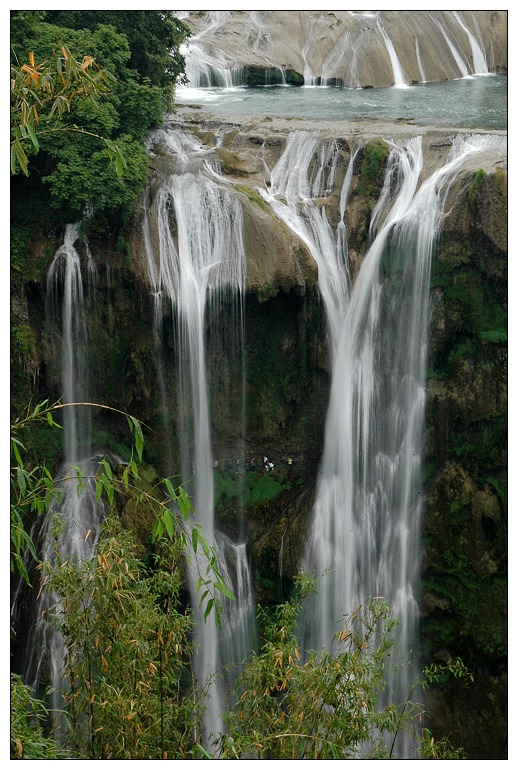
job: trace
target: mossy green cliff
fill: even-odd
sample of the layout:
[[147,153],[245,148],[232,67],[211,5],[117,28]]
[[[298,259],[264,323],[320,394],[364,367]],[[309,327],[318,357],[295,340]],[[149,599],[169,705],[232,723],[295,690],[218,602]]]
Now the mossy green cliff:
[[[444,228],[434,256],[431,293],[433,306],[429,352],[423,540],[421,645],[425,660],[459,656],[474,670],[476,685],[470,696],[448,690],[434,695],[433,718],[443,732],[477,758],[501,758],[505,752],[507,525],[506,389],[507,385],[507,210],[505,170],[488,168],[461,178],[450,196]],[[284,598],[300,562],[319,466],[330,383],[326,322],[317,287],[317,267],[306,246],[275,217],[256,188],[269,182],[261,156],[272,169],[293,126],[258,120],[228,131],[217,152],[225,175],[242,202],[247,273],[242,329],[244,364],[235,349],[234,316],[227,317],[223,302],[207,320],[207,360],[213,419],[212,434],[218,527],[231,536],[238,530],[242,500],[246,503],[250,555],[258,599],[265,604]],[[159,475],[179,467],[175,326],[167,315],[162,325],[163,381],[171,411],[165,423],[162,414],[153,302],[147,282],[140,225],[137,221],[123,249],[105,242],[90,242],[97,275],[87,291],[91,400],[129,412],[145,423],[146,459]],[[36,233],[18,227],[12,283],[12,407],[16,410],[29,400],[61,398],[59,347],[56,333],[44,325],[46,267],[60,242],[59,234],[41,225]],[[331,222],[337,222],[339,192],[351,154],[359,146],[346,218],[353,279],[367,249],[370,216],[382,184],[388,149],[371,126],[359,125],[336,139],[342,157],[333,190],[325,201]],[[128,450],[127,426],[114,414],[99,410],[95,417],[94,443],[124,457]],[[31,441],[36,452],[44,451],[51,466],[56,470],[61,449],[48,430]],[[151,525],[142,511],[128,504],[123,513],[125,525],[135,529],[143,545]],[[193,112],[184,123],[210,146],[215,145],[216,128]],[[247,472],[236,465],[236,446],[242,457],[255,457],[256,468]],[[445,151],[425,140],[431,162],[437,164]],[[262,470],[263,454],[275,463],[272,475]],[[477,718],[462,715],[466,697],[477,699],[468,711]]]

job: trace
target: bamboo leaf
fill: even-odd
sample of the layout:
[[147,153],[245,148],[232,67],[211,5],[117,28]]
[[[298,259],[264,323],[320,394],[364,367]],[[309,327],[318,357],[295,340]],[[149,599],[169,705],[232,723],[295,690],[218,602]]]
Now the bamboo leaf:
[[140,422],[134,417],[130,416],[131,424],[133,428],[134,432],[135,442],[135,446],[139,460],[142,461],[142,453],[143,449],[144,441],[142,430]]
[[79,69],[84,72],[87,69],[93,64],[94,60],[95,59],[91,56],[84,56],[84,57],[80,65],[79,64]]
[[224,583],[220,581],[216,581],[214,584],[214,588],[218,590],[223,594],[229,598],[235,601],[235,597],[231,592],[224,584]]
[[16,471],[18,486],[21,492],[22,496],[25,495],[26,491],[26,480],[24,471],[20,468],[17,468]]
[[207,603],[207,605],[204,612],[204,621],[206,621],[212,610],[214,606],[214,600],[212,597]]
[[34,132],[30,124],[27,124],[27,128],[31,141],[37,152],[39,151],[39,143],[37,137]]
[[164,527],[161,519],[159,517],[155,522],[153,529],[152,538],[153,542],[155,542],[163,537],[164,531]]
[[165,478],[164,481],[165,486],[169,496],[173,501],[176,500],[177,495],[171,482],[169,478]]
[[11,441],[11,445],[16,461],[20,467],[23,467],[24,465],[17,445],[21,445],[23,449],[24,448],[18,440],[12,437]]
[[169,537],[173,540],[175,529],[175,525],[174,518],[172,514],[169,510],[166,510],[163,515],[162,518],[165,528]]

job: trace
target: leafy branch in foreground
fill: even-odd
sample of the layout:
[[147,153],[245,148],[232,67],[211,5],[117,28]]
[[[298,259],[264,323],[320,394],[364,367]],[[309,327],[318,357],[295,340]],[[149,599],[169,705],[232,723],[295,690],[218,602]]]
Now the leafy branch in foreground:
[[[197,591],[203,590],[199,604],[205,603],[205,619],[213,609],[219,624],[222,605],[219,594],[234,598],[224,583],[214,550],[206,543],[201,526],[192,520],[194,513],[191,503],[183,487],[174,487],[170,479],[161,479],[150,491],[142,488],[137,461],[142,462],[144,444],[143,425],[138,419],[120,410],[105,405],[89,402],[62,404],[58,402],[51,405],[46,400],[32,408],[28,407],[25,415],[12,423],[11,431],[11,571],[17,571],[25,581],[30,583],[25,558],[27,551],[37,560],[34,544],[25,526],[28,517],[35,513],[40,515],[50,510],[52,503],[59,499],[64,484],[72,482],[78,485],[78,490],[85,492],[87,480],[95,481],[96,501],[105,495],[110,505],[114,505],[116,496],[132,496],[136,505],[144,504],[154,512],[155,520],[152,531],[152,540],[155,544],[165,538],[173,541],[179,537],[182,546],[194,556],[199,578]],[[21,433],[43,421],[55,428],[60,428],[53,415],[60,410],[76,407],[99,408],[118,413],[126,419],[132,435],[137,459],[132,455],[129,461],[115,473],[107,456],[101,459],[94,477],[89,477],[77,466],[72,466],[69,475],[59,479],[54,478],[45,465],[36,465],[29,470],[24,462],[23,455],[26,449],[20,437]],[[201,551],[203,558],[197,559]]]
[[[414,685],[401,709],[397,729],[394,735],[389,756],[392,756],[398,732],[404,722],[406,709],[412,709],[414,705],[411,699],[415,691],[419,688],[424,690],[434,685],[442,683],[451,677],[458,679],[463,679],[473,683],[473,676],[459,657],[455,659],[450,659],[445,663],[433,663],[423,669],[423,674]],[[423,733],[423,746],[422,751],[426,754],[428,746],[432,754],[439,751],[439,745],[434,746],[434,739],[426,729]],[[442,745],[446,746],[448,742],[444,740]]]
[[[315,590],[315,580],[301,572],[297,579],[294,598],[269,613],[259,610],[265,637],[261,650],[253,655],[238,681],[235,707],[227,716],[227,729],[219,744],[220,758],[267,759],[330,759],[389,758],[396,734],[403,732],[410,735],[423,756],[458,757],[462,752],[452,748],[446,739],[434,743],[430,733],[416,729],[416,719],[425,716],[423,706],[408,699],[403,707],[380,697],[387,689],[387,677],[395,644],[393,631],[398,624],[386,602],[378,597],[357,606],[343,620],[335,639],[334,653],[302,651],[296,632],[298,619],[305,596]],[[458,662],[428,669],[415,687],[435,683],[435,677],[465,671]]]
[[20,171],[28,177],[28,152],[38,153],[40,149],[40,140],[43,136],[57,132],[74,132],[94,137],[104,142],[114,163],[117,175],[121,178],[126,162],[120,148],[117,144],[83,128],[63,122],[63,117],[70,112],[73,101],[88,100],[97,109],[97,97],[110,92],[110,83],[115,80],[108,71],[99,67],[92,56],[85,56],[79,63],[66,46],[62,46],[58,55],[50,62],[37,62],[34,53],[30,51],[28,63],[11,67],[11,175]]
[[190,747],[191,728],[198,708],[187,685],[190,670],[192,619],[180,606],[182,546],[178,537],[161,542],[151,563],[138,558],[134,534],[122,528],[116,516],[110,512],[103,523],[96,553],[92,559],[78,562],[57,553],[56,559],[42,567],[47,579],[46,588],[61,599],[49,611],[50,622],[57,627],[65,642],[66,654],[63,675],[68,684],[63,696],[70,725],[66,727],[64,737],[73,757],[111,759],[160,758],[183,758]]
[[53,738],[46,736],[44,730],[45,723],[49,712],[44,702],[34,696],[31,688],[24,684],[19,675],[11,674],[11,718],[10,759],[43,759],[64,758],[66,754]]

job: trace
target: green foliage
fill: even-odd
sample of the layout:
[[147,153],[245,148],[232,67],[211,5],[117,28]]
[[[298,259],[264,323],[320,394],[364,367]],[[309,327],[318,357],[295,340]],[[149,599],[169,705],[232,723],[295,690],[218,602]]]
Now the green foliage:
[[465,751],[461,748],[454,748],[448,738],[443,738],[438,741],[435,740],[428,729],[424,728],[423,730],[421,743],[419,749],[419,759],[465,759]]
[[180,46],[190,34],[189,28],[169,11],[108,11],[104,10],[90,11],[78,10],[74,11],[46,11],[46,20],[50,23],[63,27],[77,29],[94,29],[99,25],[108,25],[127,38],[130,54],[129,67],[137,71],[142,80],[146,79],[153,85],[162,87],[173,86],[183,75],[185,63],[180,51]]
[[[174,542],[178,539],[184,549],[188,548],[193,555],[199,578],[197,590],[201,593],[200,606],[205,603],[205,619],[213,610],[219,626],[222,607],[220,595],[234,599],[224,583],[214,550],[206,543],[200,524],[190,521],[195,512],[183,487],[175,488],[167,477],[150,489],[142,489],[137,463],[134,458],[133,451],[120,476],[115,476],[106,457],[101,460],[95,477],[97,501],[105,494],[111,507],[117,496],[133,497],[137,505],[144,503],[155,513],[156,518],[152,533],[152,543],[158,545],[164,540]],[[31,514],[36,513],[40,515],[48,511],[53,500],[60,497],[60,487],[45,465],[36,465],[29,470],[24,462],[25,446],[19,438],[20,433],[42,422],[53,428],[61,428],[53,417],[56,411],[76,405],[56,403],[50,406],[46,400],[32,409],[28,408],[24,417],[15,420],[11,428],[11,572],[16,572],[29,584],[29,578],[24,559],[27,549],[37,561],[34,545],[25,525]],[[81,403],[85,407],[101,408],[125,416],[133,438],[134,450],[140,464],[143,455],[144,437],[141,422],[134,417],[114,408],[99,404]],[[79,485],[86,481],[75,465],[71,471],[73,478],[78,478]],[[198,553],[203,554],[203,558],[198,558]]]
[[388,158],[389,152],[387,144],[380,139],[373,139],[368,142],[363,149],[363,154],[360,169],[360,175],[358,183],[353,194],[368,197],[372,197],[377,195],[381,186],[382,174]]
[[[62,740],[71,758],[120,759],[210,757],[193,739],[193,728],[200,720],[198,693],[190,678],[192,620],[180,607],[181,565],[187,546],[198,567],[200,603],[205,603],[205,616],[214,611],[219,619],[222,595],[232,598],[221,577],[213,551],[208,546],[198,525],[192,524],[193,510],[186,492],[167,479],[143,491],[136,459],[132,458],[116,472],[104,457],[95,476],[97,498],[105,497],[111,510],[103,525],[95,558],[86,562],[62,558],[57,545],[53,559],[41,567],[45,588],[60,598],[48,615],[64,637],[67,650],[64,679],[67,683]],[[394,738],[400,731],[412,731],[415,718],[423,708],[409,699],[403,704],[380,705],[380,695],[385,690],[393,646],[392,631],[396,623],[387,605],[378,598],[354,609],[338,630],[334,654],[301,651],[297,638],[297,622],[304,601],[314,591],[314,581],[303,575],[297,579],[294,597],[270,612],[259,610],[263,636],[263,648],[252,656],[237,685],[235,709],[227,715],[228,731],[219,738],[220,758],[354,758],[359,756],[390,757]],[[46,511],[57,490],[53,477],[43,468],[37,467],[34,475],[24,467],[21,432],[41,423],[55,429],[54,412],[69,405],[43,403],[30,410],[13,425],[12,487],[15,500],[12,510]],[[54,756],[55,744],[42,738],[41,728],[46,709],[30,702],[30,693],[20,691],[14,700],[12,751],[18,756]],[[138,555],[133,534],[122,529],[114,510],[121,495],[152,507],[157,515],[151,538],[151,552],[144,562]],[[445,675],[464,676],[465,669],[459,661],[429,668],[415,687],[441,684]],[[142,424],[135,418],[125,414],[133,439],[135,457],[142,462],[144,443]],[[421,751],[451,757],[455,751],[445,742],[434,743],[427,733]],[[20,555],[33,544],[23,538],[23,517],[14,552]],[[31,709],[36,711],[31,741],[27,738]]]
[[24,684],[19,675],[11,674],[10,705],[10,759],[56,759],[65,757],[66,753],[53,738],[45,735],[45,724],[48,714],[48,709],[43,701],[35,697],[31,688]]
[[11,428],[11,471],[10,475],[11,491],[11,513],[10,524],[11,546],[11,572],[18,572],[25,582],[30,583],[25,560],[26,550],[36,559],[35,547],[25,525],[34,513],[41,514],[49,508],[52,501],[58,493],[55,487],[53,478],[45,464],[27,466],[23,459],[26,449],[20,437],[31,425],[44,421],[57,427],[46,401],[32,409],[28,408],[26,414],[23,418],[15,420]]
[[482,331],[479,335],[482,340],[489,342],[493,344],[499,344],[507,342],[507,331],[501,330],[495,329],[497,330]]
[[507,650],[506,594],[506,582],[504,578],[491,576],[481,577],[475,573],[466,555],[458,553],[451,548],[436,557],[432,566],[426,572],[422,584],[424,590],[434,595],[443,609],[440,618],[424,619],[423,623],[422,636],[433,649],[444,647],[451,649],[469,649],[471,656],[476,652],[484,656],[505,657]]
[[[124,222],[131,217],[140,193],[148,178],[148,156],[142,144],[149,130],[161,123],[165,110],[171,108],[174,84],[181,75],[184,63],[178,49],[188,33],[188,29],[168,12],[149,11],[59,12],[20,12],[12,15],[12,41],[15,93],[24,96],[12,102],[14,139],[13,162],[28,172],[29,166],[38,173],[33,175],[37,186],[42,181],[50,187],[52,205],[66,222],[83,217],[86,208],[93,209],[94,215],[89,220],[89,227],[109,231],[109,220],[115,216]],[[44,98],[32,87],[23,91],[24,84],[22,76],[36,83]],[[30,56],[30,73],[18,65]],[[56,85],[64,76],[65,80],[58,91]],[[25,33],[19,35],[18,22]],[[79,77],[79,88],[73,88]]]
[[[116,208],[124,210],[127,217],[136,209],[135,189],[140,190],[148,178],[148,157],[144,147],[128,136],[122,135],[117,138],[118,149],[124,156],[125,168],[123,180],[112,172],[110,148],[91,147],[86,159],[84,155],[85,149],[84,143],[68,142],[66,146],[48,153],[59,161],[54,172],[43,180],[49,186],[53,206],[62,208],[69,220],[80,218],[89,205],[95,200],[97,218]],[[103,184],[101,196],[99,184]]]
[[222,510],[238,503],[245,509],[254,505],[261,505],[275,498],[281,492],[291,488],[291,484],[284,475],[275,473],[248,472],[244,478],[236,474],[226,474],[226,476],[217,470],[214,474],[215,490],[215,506],[217,510]]
[[135,555],[135,544],[131,533],[123,531],[115,518],[109,516],[103,526],[96,556],[93,560],[81,563],[61,559],[58,552],[54,562],[43,567],[50,589],[62,598],[52,618],[65,639],[67,650],[65,673],[69,686],[64,698],[70,725],[66,739],[73,757],[114,759],[184,758],[191,744],[191,732],[196,710],[189,693],[179,685],[187,680],[191,651],[191,619],[180,610],[178,599],[181,584],[179,567],[183,548],[178,537],[161,542],[150,571]]
[[476,192],[480,188],[486,177],[486,173],[483,169],[479,169],[475,174],[473,180],[468,188],[467,196],[469,204],[473,204]]
[[[394,644],[392,633],[397,622],[391,615],[388,605],[379,599],[370,600],[363,606],[358,605],[343,621],[335,639],[336,647],[334,654],[301,651],[296,634],[298,618],[305,598],[314,591],[315,582],[302,573],[297,579],[294,597],[268,613],[259,609],[264,638],[261,650],[252,656],[238,683],[238,697],[235,707],[227,717],[227,731],[220,741],[220,757],[226,759],[330,759],[387,758],[392,755],[395,736],[403,730],[413,734],[416,715],[423,714],[422,707],[409,700],[401,706],[393,703],[385,707],[380,704],[381,693],[386,689],[386,677]],[[434,685],[444,674],[465,675],[465,669],[459,661],[427,669],[414,688]]]
[[28,152],[39,153],[41,136],[65,129],[59,119],[70,111],[73,100],[89,100],[96,106],[95,97],[108,91],[109,75],[98,67],[92,56],[85,56],[81,62],[75,59],[64,44],[60,51],[52,57],[51,63],[37,63],[33,50],[28,54],[29,64],[25,63],[20,66],[11,66],[11,174],[21,171],[28,177]]
[[[195,705],[187,702],[179,688],[189,662],[191,620],[177,607],[180,584],[179,564],[188,546],[199,572],[200,605],[205,604],[204,618],[214,611],[218,624],[222,605],[220,597],[234,598],[224,583],[213,550],[207,544],[199,525],[190,523],[194,511],[183,488],[175,489],[168,478],[149,490],[142,490],[137,462],[132,457],[117,476],[106,458],[101,459],[95,476],[97,500],[104,496],[112,509],[120,496],[132,497],[152,508],[157,515],[152,535],[153,558],[144,565],[137,557],[132,534],[122,531],[116,519],[108,516],[95,559],[85,562],[61,558],[57,544],[52,561],[42,566],[44,589],[62,597],[55,609],[54,621],[66,640],[68,654],[65,678],[69,686],[64,696],[70,721],[70,740],[66,740],[74,756],[121,758],[184,756],[188,745]],[[30,582],[25,560],[28,552],[38,561],[34,545],[25,526],[29,513],[46,514],[60,493],[60,485],[43,465],[28,470],[23,458],[25,447],[18,436],[41,423],[57,428],[53,413],[72,405],[42,402],[13,423],[11,443],[11,569]],[[130,415],[125,415],[133,437],[135,455],[142,462],[144,439],[141,422]],[[79,487],[87,481],[84,474],[77,478]],[[16,719],[24,719],[21,707],[17,707]],[[23,753],[23,741],[16,744],[16,751]],[[97,404],[82,404],[87,407],[102,406]],[[176,507],[181,519],[171,509]]]
[[35,336],[33,330],[26,323],[21,325],[12,326],[11,331],[14,342],[20,350],[22,355],[29,355],[34,351],[35,343]]

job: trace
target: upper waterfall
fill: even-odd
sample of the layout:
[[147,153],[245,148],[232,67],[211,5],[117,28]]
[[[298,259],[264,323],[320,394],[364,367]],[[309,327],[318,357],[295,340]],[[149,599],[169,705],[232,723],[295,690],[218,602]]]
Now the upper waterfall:
[[[235,320],[230,331],[238,356],[242,356],[243,308],[245,261],[243,238],[243,216],[239,197],[221,176],[217,156],[186,133],[160,130],[153,136],[152,152],[161,144],[174,168],[144,202],[143,239],[146,250],[149,283],[155,300],[155,322],[160,340],[158,349],[160,386],[163,414],[177,413],[177,436],[167,427],[167,443],[178,441],[177,464],[168,469],[171,475],[179,475],[192,497],[196,522],[200,524],[207,544],[214,549],[228,588],[237,598],[225,609],[223,628],[218,629],[213,611],[206,618],[198,595],[200,574],[205,574],[207,564],[203,554],[189,553],[188,583],[196,622],[195,633],[197,650],[194,659],[194,675],[204,693],[203,744],[209,749],[214,738],[224,731],[223,715],[235,676],[227,671],[238,667],[251,651],[254,622],[254,601],[245,543],[235,544],[220,536],[215,521],[210,373],[206,367],[209,314],[217,315],[221,308]],[[166,319],[171,314],[174,320],[174,343],[176,351],[176,404],[165,374],[168,365],[162,343]],[[235,415],[242,432],[243,412]],[[242,455],[240,447],[233,451]],[[235,385],[242,390],[241,381]]]
[[[423,82],[423,70],[428,81],[441,81],[473,74],[487,74],[491,50],[495,53],[492,72],[507,72],[507,19],[504,11],[387,11],[365,12],[339,11],[197,11],[188,13],[185,20],[194,34],[185,50],[188,75],[191,87],[253,85],[257,83],[286,82],[287,75],[291,82],[308,85],[340,85],[348,88],[389,86]],[[273,71],[274,81],[258,79],[260,71]]]

